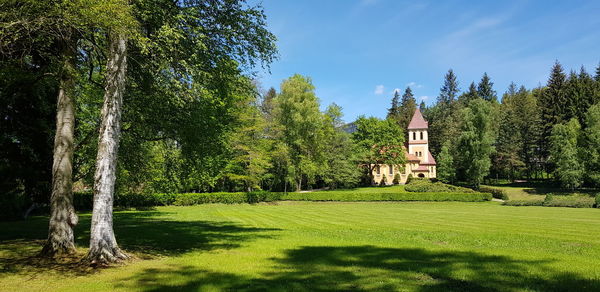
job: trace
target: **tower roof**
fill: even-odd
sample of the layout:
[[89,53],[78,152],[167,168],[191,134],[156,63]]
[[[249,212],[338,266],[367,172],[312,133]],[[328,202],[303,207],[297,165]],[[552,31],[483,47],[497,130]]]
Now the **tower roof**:
[[419,109],[420,108],[417,108],[408,126],[408,129],[427,129],[428,127],[428,123],[423,117]]

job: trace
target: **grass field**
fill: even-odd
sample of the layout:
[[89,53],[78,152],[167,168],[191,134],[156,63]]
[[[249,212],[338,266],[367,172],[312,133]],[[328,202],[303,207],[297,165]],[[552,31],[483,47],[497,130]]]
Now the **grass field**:
[[561,195],[582,194],[587,194],[589,195],[600,192],[598,189],[586,189],[578,190],[574,192],[550,185],[548,182],[524,182],[522,183],[510,183],[494,185],[490,185],[490,187],[501,189],[506,192],[510,200],[523,200],[527,201],[531,200],[536,201],[543,201],[547,194]]
[[[138,259],[123,266],[106,269],[89,270],[68,262],[52,264],[30,257],[38,250],[46,233],[47,221],[46,217],[37,217],[25,222],[0,222],[0,291],[217,291],[221,290],[246,291],[400,290],[413,291],[462,291],[466,290],[509,291],[551,291],[555,290],[600,291],[600,210],[533,207],[506,207],[493,202],[480,203],[436,202],[418,203],[337,203],[281,202],[276,204],[240,205],[202,205],[186,207],[160,207],[155,210],[116,212],[115,231],[122,247],[137,255]],[[77,230],[77,244],[84,247],[88,242],[89,214],[83,214]]]

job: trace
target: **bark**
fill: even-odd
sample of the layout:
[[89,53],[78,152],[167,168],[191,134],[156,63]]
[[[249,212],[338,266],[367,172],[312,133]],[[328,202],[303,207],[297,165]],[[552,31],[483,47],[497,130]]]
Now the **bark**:
[[74,76],[73,78],[75,52],[71,41],[67,40],[62,43],[64,60],[60,80],[57,104],[56,123],[56,129],[54,142],[52,176],[52,189],[50,201],[50,214],[48,238],[42,250],[42,255],[51,257],[74,253],[75,249],[73,227],[77,224],[78,219],[73,206],[72,179],[72,171],[74,144],[74,124],[75,120],[74,109]]
[[125,88],[125,78],[127,62],[126,58],[127,50],[127,39],[122,35],[110,34],[109,39],[109,52],[107,66],[107,71],[101,126],[99,136],[98,154],[97,155],[94,188],[94,197],[91,230],[90,249],[84,261],[97,265],[103,265],[121,261],[129,257],[118,247],[113,228],[113,207],[116,172],[117,155],[120,135],[122,101]]

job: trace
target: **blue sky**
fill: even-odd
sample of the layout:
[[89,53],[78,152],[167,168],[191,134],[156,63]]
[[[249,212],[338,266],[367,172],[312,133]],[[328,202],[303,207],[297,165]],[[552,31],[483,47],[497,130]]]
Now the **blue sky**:
[[263,5],[268,18],[269,29],[278,36],[279,59],[272,64],[270,72],[259,72],[259,79],[264,88],[275,87],[278,91],[281,81],[296,73],[311,77],[323,107],[333,102],[343,107],[346,121],[351,121],[360,115],[384,117],[395,89],[411,86],[419,103],[423,99],[428,105],[435,101],[447,70],[451,68],[457,73],[461,89],[466,89],[471,81],[478,81],[485,71],[491,76],[496,91],[501,95],[511,81],[530,88],[546,83],[550,68],[556,59],[567,69],[578,69],[583,65],[592,73],[600,61],[600,1],[407,1],[385,0],[322,0],[318,1],[264,0]]

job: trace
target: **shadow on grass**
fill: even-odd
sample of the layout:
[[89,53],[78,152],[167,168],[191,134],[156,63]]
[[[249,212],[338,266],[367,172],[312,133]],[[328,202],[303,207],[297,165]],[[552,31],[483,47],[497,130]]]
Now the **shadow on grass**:
[[[163,218],[169,213],[163,212],[144,211],[146,212],[120,212],[114,214],[114,227],[118,243],[124,250],[137,254],[141,257],[166,256],[176,255],[196,250],[205,251],[219,249],[230,249],[240,247],[244,242],[261,238],[268,238],[272,236],[271,232],[278,229],[272,229],[248,227],[228,222],[196,221],[180,221]],[[3,231],[0,235],[0,274],[28,272],[33,273],[50,270],[64,273],[85,274],[92,272],[88,267],[77,265],[84,251],[80,249],[79,254],[56,261],[46,260],[37,256],[47,235],[48,218],[37,217],[27,221],[0,223],[0,227]],[[89,242],[90,214],[83,214],[75,231],[77,247],[87,247]]]
[[562,188],[557,184],[553,182],[549,181],[532,181],[530,182],[515,182],[499,184],[492,184],[491,186],[522,188],[525,193],[535,195],[545,195],[549,194],[560,195],[569,195],[575,193],[587,194],[592,195],[600,191],[600,189],[588,188],[581,188],[574,190],[575,191]]
[[449,251],[430,251],[422,249],[384,248],[370,246],[350,246],[336,247],[314,246],[289,250],[283,258],[275,259],[274,273],[265,274],[258,278],[251,278],[241,275],[203,270],[192,266],[171,266],[161,269],[146,269],[133,276],[119,281],[116,287],[135,288],[144,291],[200,291],[208,289],[243,291],[385,291],[404,290],[427,291],[503,291],[510,290],[571,291],[600,291],[600,281],[585,279],[575,274],[556,271],[551,268],[548,261],[537,261],[519,260],[504,256],[494,256],[471,252]]

